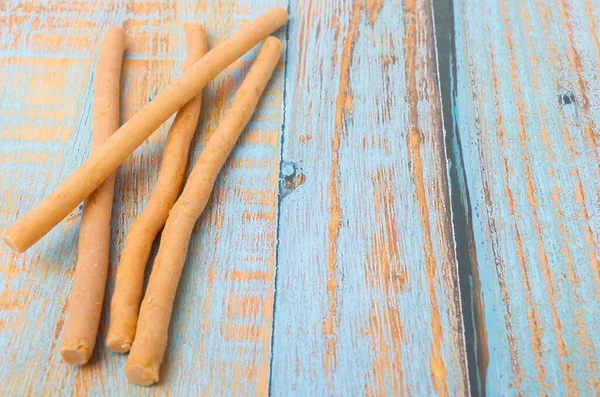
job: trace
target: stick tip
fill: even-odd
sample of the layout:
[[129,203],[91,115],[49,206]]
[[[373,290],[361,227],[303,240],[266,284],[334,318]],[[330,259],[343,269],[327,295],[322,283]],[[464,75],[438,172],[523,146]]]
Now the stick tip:
[[277,6],[272,8],[267,12],[274,16],[281,25],[285,24],[289,18],[288,13],[286,9],[280,6]]
[[107,341],[107,345],[110,350],[117,353],[126,353],[130,351],[131,345],[131,340],[127,340],[122,338],[117,338],[108,336]]
[[126,42],[126,37],[124,29],[118,26],[112,26],[107,29],[104,34],[101,43],[101,47],[100,53],[106,52],[110,53],[113,51],[122,52],[125,50]]
[[122,27],[118,26],[112,26],[108,28],[106,32],[109,33],[109,32],[114,33],[118,33],[116,34],[123,33],[124,33],[124,29]]
[[[204,26],[197,22],[192,20],[184,21],[183,27],[188,41],[199,41],[202,43],[206,43],[207,39],[207,35]],[[203,51],[205,52],[208,50],[206,49]],[[206,44],[203,45],[206,46]]]
[[153,384],[158,382],[159,378],[159,366],[154,364],[147,365],[137,364],[129,364],[129,361],[125,366],[125,374],[129,382],[132,383],[143,386],[149,386]]
[[268,36],[263,45],[264,46],[273,46],[277,47],[280,52],[283,46],[281,42],[277,37],[273,36]]
[[16,243],[11,235],[9,229],[7,229],[3,232],[2,237],[2,239],[6,245],[7,245],[14,251],[18,253],[20,253],[24,252],[24,249],[20,248]]
[[119,39],[124,39],[125,37],[125,32],[123,28],[118,26],[112,26],[107,29],[105,33],[105,37],[114,36]]
[[198,22],[194,20],[186,20],[183,25],[184,29],[199,29],[204,30],[204,27]]
[[63,346],[62,345],[59,351],[62,358],[65,363],[72,365],[76,365],[80,366],[88,362],[88,361],[91,356],[88,340],[82,339],[75,344]]

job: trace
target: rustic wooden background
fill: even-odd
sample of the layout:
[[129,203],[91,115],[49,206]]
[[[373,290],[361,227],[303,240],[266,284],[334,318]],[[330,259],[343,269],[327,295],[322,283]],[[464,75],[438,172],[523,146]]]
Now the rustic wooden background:
[[[210,204],[195,230],[176,302],[161,383],[149,389],[127,384],[123,371],[125,356],[109,352],[104,345],[108,311],[100,327],[99,342],[91,363],[78,369],[61,363],[58,349],[76,253],[80,208],[24,255],[0,246],[0,395],[177,395],[377,396],[388,395],[595,395],[600,392],[600,85],[600,2],[593,0],[155,0],[3,0],[0,5],[0,227],[6,227],[43,198],[88,156],[95,61],[100,36],[108,26],[123,25],[129,37],[122,79],[122,120],[129,118],[181,72],[185,51],[182,23],[190,18],[205,24],[211,47],[275,4],[288,8],[291,22],[277,33],[287,49],[255,115],[219,178]],[[113,247],[105,307],[109,301],[126,230],[144,206],[156,179],[169,120],[118,169],[113,218]],[[203,108],[191,156],[192,164],[222,116],[255,55],[255,49],[225,71],[204,90]]]

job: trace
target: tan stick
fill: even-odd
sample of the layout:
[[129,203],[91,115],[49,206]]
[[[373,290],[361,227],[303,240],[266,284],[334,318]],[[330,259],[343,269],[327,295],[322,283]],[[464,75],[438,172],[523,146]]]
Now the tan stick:
[[277,38],[269,37],[265,42],[247,76],[240,87],[228,112],[208,141],[189,178],[180,197],[174,205],[168,218],[162,236],[159,249],[140,311],[136,334],[125,368],[126,376],[130,382],[142,385],[149,385],[158,381],[160,365],[166,348],[169,325],[176,291],[186,257],[191,234],[195,223],[207,204],[217,176],[242,131],[250,119],[280,57],[282,46]]
[[[154,239],[159,231],[164,225],[169,213],[179,194],[187,163],[190,143],[195,131],[200,112],[201,102],[201,92],[179,111],[167,136],[162,165],[156,185],[146,207],[130,228],[121,257],[116,279],[115,291],[111,301],[110,324],[107,340],[108,347],[115,352],[125,352],[129,351],[135,332],[139,307],[142,296],[142,290],[146,265]],[[185,70],[207,53],[207,40],[205,30],[197,22],[185,22],[184,27],[187,39],[187,60],[183,70]]]
[[275,7],[245,25],[240,31],[211,50],[178,79],[166,88],[113,134],[99,150],[89,158],[64,181],[46,198],[14,224],[4,231],[3,238],[5,243],[18,252],[23,252],[47,233],[95,189],[146,139],[166,120],[201,91],[214,77],[260,41],[285,23],[288,17],[287,13],[282,7]]
[[[105,290],[110,250],[110,227],[115,179],[114,172],[84,201],[80,230],[78,259],[74,274],[69,305],[60,348],[60,354],[65,362],[72,365],[82,365],[88,361],[94,349]],[[120,27],[112,27],[106,32],[102,41],[96,68],[94,87],[95,94],[93,112],[93,129],[90,152],[95,153],[120,125],[120,79],[122,60],[125,47],[125,33]]]

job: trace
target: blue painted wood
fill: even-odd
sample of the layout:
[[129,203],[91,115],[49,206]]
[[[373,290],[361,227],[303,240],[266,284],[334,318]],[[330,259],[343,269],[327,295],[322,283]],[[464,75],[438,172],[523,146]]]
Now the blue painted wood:
[[[127,385],[122,368],[126,357],[109,352],[104,345],[108,321],[106,315],[99,329],[100,342],[91,363],[77,370],[60,362],[58,346],[76,253],[79,212],[73,214],[26,254],[19,256],[0,246],[0,351],[4,352],[0,372],[0,395],[96,395],[165,394],[182,395],[266,394],[268,386],[272,322],[280,129],[282,112],[283,68],[278,68],[255,115],[217,183],[212,202],[193,233],[188,259],[176,300],[170,341],[160,385],[150,389]],[[91,116],[93,69],[98,39],[107,26],[123,25],[128,35],[128,51],[124,65],[122,119],[127,119],[180,73],[185,54],[183,22],[191,18],[205,24],[211,46],[235,32],[241,24],[276,5],[288,5],[283,1],[204,1],[180,0],[176,2],[98,0],[88,1],[11,0],[0,2],[0,172],[1,224],[6,227],[46,195],[87,156],[91,129]],[[111,268],[105,304],[107,308],[125,232],[142,208],[155,182],[165,137],[170,121],[143,144],[118,171],[113,220]],[[196,160],[206,138],[216,126],[257,51],[253,51],[214,80],[204,92],[203,110],[191,158]]]
[[481,389],[489,395],[596,395],[600,389],[600,338],[597,331],[600,327],[600,177],[598,141],[600,136],[600,40],[600,3],[590,0],[454,0],[457,72],[455,116],[460,140],[452,149],[460,160],[465,183],[462,188],[464,202],[470,202],[470,222],[472,226],[473,267],[480,381]]
[[[282,64],[256,116],[219,181],[214,202],[196,230],[179,294],[163,383],[151,390],[127,386],[121,372],[125,357],[108,353],[101,342],[92,364],[76,371],[61,364],[56,351],[75,257],[78,211],[23,257],[0,247],[0,350],[7,356],[0,366],[0,394],[19,395],[61,392],[65,394],[266,394],[270,382],[272,395],[338,394],[467,394],[467,386],[446,173],[430,5],[427,0],[310,1],[292,2],[285,103]],[[463,201],[470,204],[471,235],[480,382],[489,395],[591,394],[600,387],[598,370],[599,256],[598,116],[599,6],[592,0],[454,0],[458,70],[455,114],[460,140],[453,149],[461,161]],[[212,44],[233,32],[244,21],[283,1],[81,1],[13,0],[0,4],[0,189],[2,225],[9,224],[44,196],[86,157],[89,138],[94,56],[97,39],[107,26],[123,23],[131,37],[125,64],[123,118],[128,118],[180,71],[183,54],[181,23],[190,17],[206,24]],[[167,123],[119,171],[114,217],[112,263],[116,263],[127,227],[143,207],[158,169]],[[210,85],[192,158],[196,159],[205,137],[221,117],[253,54],[249,54]],[[278,259],[277,300],[273,319],[275,255]]]
[[271,389],[274,396],[307,395],[467,395],[467,385],[455,256],[450,217],[440,99],[436,69],[430,1],[314,1],[292,2],[289,32],[282,160],[282,196],[279,217],[279,239]]

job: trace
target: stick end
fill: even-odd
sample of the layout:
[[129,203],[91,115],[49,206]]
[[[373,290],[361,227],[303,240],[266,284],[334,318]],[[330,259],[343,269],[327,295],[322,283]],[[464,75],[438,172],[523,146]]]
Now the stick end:
[[105,34],[111,34],[124,35],[125,33],[124,29],[120,26],[112,26],[107,29]]
[[129,361],[125,366],[125,373],[127,378],[130,383],[132,383],[143,386],[149,386],[153,384],[158,382],[159,378],[159,366],[154,364],[147,365],[137,364],[129,364]]
[[277,6],[272,8],[267,12],[272,14],[276,19],[280,26],[284,25],[288,20],[290,18],[286,9],[280,6]]
[[6,229],[3,233],[2,235],[2,239],[5,244],[9,246],[12,250],[18,253],[21,253],[25,251],[24,249],[20,248],[14,240],[10,233],[10,229]]
[[281,53],[282,49],[283,49],[283,45],[279,39],[277,37],[273,36],[268,36],[263,45],[263,47],[276,47],[276,50]]
[[70,365],[80,366],[88,362],[91,356],[91,352],[88,341],[82,338],[78,343],[70,345],[62,346],[61,347],[59,352],[64,362]]
[[194,20],[186,20],[183,25],[184,29],[199,30],[203,31],[205,30],[202,24]]
[[130,351],[132,341],[121,338],[117,338],[109,336],[107,339],[107,345],[110,350],[117,353],[126,353]]

